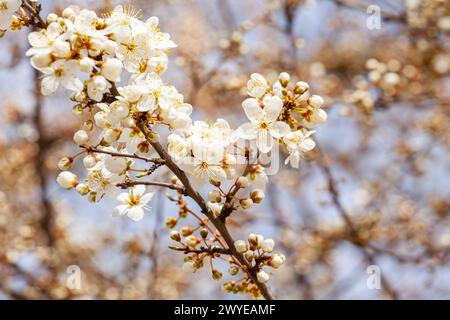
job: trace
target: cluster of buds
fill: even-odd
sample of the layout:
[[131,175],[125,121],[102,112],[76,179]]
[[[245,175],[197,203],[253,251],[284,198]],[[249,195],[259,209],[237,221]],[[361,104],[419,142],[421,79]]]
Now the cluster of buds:
[[[279,253],[272,254],[275,246],[275,243],[273,239],[264,239],[263,235],[254,234],[250,234],[247,241],[241,240],[237,240],[234,244],[236,251],[244,256],[248,266],[256,276],[258,282],[265,283],[270,279],[269,273],[263,270],[264,265],[265,266],[277,269],[284,263],[286,259],[284,255]],[[254,292],[252,280],[247,278],[244,282],[239,283],[232,281],[233,282],[228,282],[224,285],[224,289],[229,292],[237,293],[240,292]]]

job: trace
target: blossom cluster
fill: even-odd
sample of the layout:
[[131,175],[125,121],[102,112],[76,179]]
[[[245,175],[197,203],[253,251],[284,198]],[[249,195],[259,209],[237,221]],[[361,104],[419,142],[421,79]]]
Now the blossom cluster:
[[[33,67],[42,72],[41,91],[43,95],[55,94],[60,87],[71,92],[71,99],[75,104],[72,111],[85,119],[72,138],[82,151],[74,156],[61,158],[58,165],[62,171],[56,180],[64,189],[74,189],[94,203],[106,196],[114,198],[119,202],[112,212],[116,216],[126,216],[135,221],[143,218],[153,193],[146,193],[146,186],[150,185],[170,188],[178,193],[179,218],[168,218],[167,226],[174,229],[179,219],[192,214],[200,221],[198,228],[184,227],[179,231],[173,230],[170,237],[182,245],[172,249],[191,254],[185,259],[184,269],[194,271],[201,267],[206,256],[211,257],[211,262],[217,255],[230,254],[231,275],[240,268],[248,274],[237,290],[235,284],[226,283],[227,291],[260,293],[260,286],[270,278],[262,266],[277,268],[286,260],[282,254],[270,255],[274,246],[274,241],[252,233],[248,240],[249,246],[241,241],[234,243],[212,228],[225,223],[227,217],[237,209],[247,209],[262,202],[268,177],[259,157],[272,151],[275,145],[283,146],[289,154],[285,162],[298,169],[301,156],[315,147],[312,128],[326,121],[326,113],[322,108],[324,101],[320,96],[311,94],[307,83],[300,81],[291,86],[289,74],[283,72],[272,86],[261,74],[253,73],[247,84],[248,98],[241,104],[249,121],[234,130],[226,120],[220,119],[213,122],[195,121],[191,118],[193,108],[174,87],[164,83],[160,75],[167,69],[169,51],[176,46],[168,34],[159,31],[157,17],[141,21],[132,7],[117,6],[110,14],[100,17],[95,12],[71,6],[65,9],[60,17],[53,13],[49,14],[40,31],[30,32],[28,39],[31,47],[27,52]],[[161,166],[167,166],[175,175],[169,183],[144,180]],[[70,171],[75,159],[81,157],[87,176],[82,180]],[[195,200],[209,220],[205,221],[186,206],[185,195]],[[12,0],[0,2],[1,17],[19,9]],[[160,136],[161,128],[168,128],[169,132],[165,147]],[[207,187],[207,201],[199,200],[200,192]],[[212,267],[213,279],[221,279],[221,273]],[[199,231],[199,236],[194,235],[194,230]],[[126,188],[129,192],[118,192]]]

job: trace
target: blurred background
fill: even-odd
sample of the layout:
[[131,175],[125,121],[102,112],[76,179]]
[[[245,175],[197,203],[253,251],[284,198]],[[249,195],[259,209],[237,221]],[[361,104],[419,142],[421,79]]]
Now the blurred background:
[[[195,108],[194,119],[214,119],[222,117],[237,125],[245,119],[240,103],[246,97],[245,86],[250,74],[257,71],[273,82],[281,71],[288,71],[294,80],[308,81],[313,92],[325,97],[328,122],[316,130],[315,139],[319,146],[304,159],[299,170],[283,166],[271,180],[263,204],[233,215],[229,223],[234,238],[243,238],[253,231],[276,240],[276,251],[286,254],[287,263],[271,277],[269,285],[277,299],[450,299],[450,2],[446,0],[365,1],[359,0],[230,0],[62,1],[42,0],[45,14],[60,11],[71,3],[101,12],[109,12],[115,5],[130,3],[142,10],[142,17],[159,16],[162,31],[169,32],[179,47],[171,52],[169,68],[163,78],[178,89]],[[0,299],[190,299],[217,298],[234,299],[249,298],[224,293],[220,281],[213,281],[207,267],[192,275],[182,271],[183,255],[168,249],[170,231],[165,225],[166,217],[177,214],[177,207],[165,199],[164,191],[158,190],[150,212],[141,223],[111,217],[112,202],[106,201],[93,205],[75,193],[60,189],[55,182],[58,159],[78,151],[71,138],[82,121],[70,113],[72,105],[62,91],[59,96],[43,99],[35,89],[39,79],[25,58],[27,30],[7,33],[0,43]],[[66,282],[73,264],[82,271],[81,290],[69,290]],[[381,271],[381,290],[367,285],[369,265]],[[377,26],[377,13],[381,14],[381,24]]]

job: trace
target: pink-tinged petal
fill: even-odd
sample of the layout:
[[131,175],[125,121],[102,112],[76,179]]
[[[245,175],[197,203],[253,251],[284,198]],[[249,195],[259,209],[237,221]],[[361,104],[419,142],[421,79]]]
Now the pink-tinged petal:
[[278,139],[285,136],[286,135],[290,132],[290,127],[286,123],[279,121],[275,121],[277,122],[274,122],[269,125],[269,129],[270,133],[273,137]]
[[265,117],[266,121],[271,122],[276,121],[279,116],[283,106],[283,103],[281,99],[277,96],[266,96],[263,101],[265,108],[264,107]]
[[138,221],[142,220],[142,219],[144,216],[144,210],[140,207],[135,207],[137,206],[133,207],[132,207],[128,210],[127,215],[130,219],[137,222]]
[[261,108],[257,100],[253,98],[247,98],[247,99],[243,101],[242,106],[249,120],[253,122],[259,122],[264,116],[264,112]]
[[262,130],[258,131],[256,143],[258,148],[262,153],[266,153],[270,151],[271,150],[273,145],[273,141],[272,137],[269,132],[270,131],[265,130]]
[[255,139],[257,135],[257,131],[258,127],[256,124],[249,122],[242,125],[237,129],[236,134],[239,137],[243,139],[250,140]]

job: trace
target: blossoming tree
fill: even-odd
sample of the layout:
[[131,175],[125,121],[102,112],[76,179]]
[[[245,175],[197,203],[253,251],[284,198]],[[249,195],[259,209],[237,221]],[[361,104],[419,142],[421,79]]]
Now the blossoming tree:
[[[287,258],[282,254],[274,252],[275,242],[252,232],[246,241],[233,239],[228,229],[227,218],[238,209],[247,209],[262,202],[268,177],[261,157],[280,147],[286,149],[289,155],[284,162],[298,169],[302,154],[316,147],[312,137],[314,127],[326,121],[326,113],[321,108],[324,102],[320,96],[311,94],[307,83],[300,81],[292,85],[289,74],[282,72],[277,82],[272,85],[260,74],[252,74],[247,84],[248,98],[241,104],[249,121],[234,130],[224,118],[213,121],[196,121],[192,119],[193,108],[173,86],[165,84],[160,75],[167,69],[169,51],[177,46],[168,34],[160,31],[156,16],[142,21],[131,7],[118,6],[110,13],[100,17],[93,11],[71,7],[66,8],[60,16],[50,13],[45,20],[40,16],[41,6],[36,0],[0,0],[0,29],[18,30],[25,26],[34,27],[28,38],[31,47],[27,53],[33,67],[42,73],[41,92],[45,96],[53,94],[60,88],[69,93],[75,115],[87,117],[80,129],[74,133],[73,140],[82,149],[78,154],[62,158],[59,163],[60,173],[56,181],[65,189],[73,189],[93,203],[107,197],[117,199],[117,205],[111,213],[115,216],[124,216],[139,222],[148,211],[153,194],[148,188],[168,188],[175,194],[167,196],[179,206],[179,217],[167,219],[167,226],[172,229],[169,237],[176,243],[169,248],[185,254],[183,269],[194,272],[206,265],[210,266],[213,279],[220,280],[223,274],[213,266],[216,259],[225,260],[229,265],[229,273],[233,276],[240,274],[239,280],[226,282],[222,285],[227,292],[252,294],[256,297],[273,298],[266,284],[269,279],[268,268],[279,269]],[[166,167],[173,175],[169,181],[155,181],[151,175],[160,167]],[[79,158],[86,170],[86,176],[81,179],[69,171],[74,161]],[[198,225],[176,228],[190,214],[198,220]],[[191,208],[190,203],[195,203],[198,208]]]

